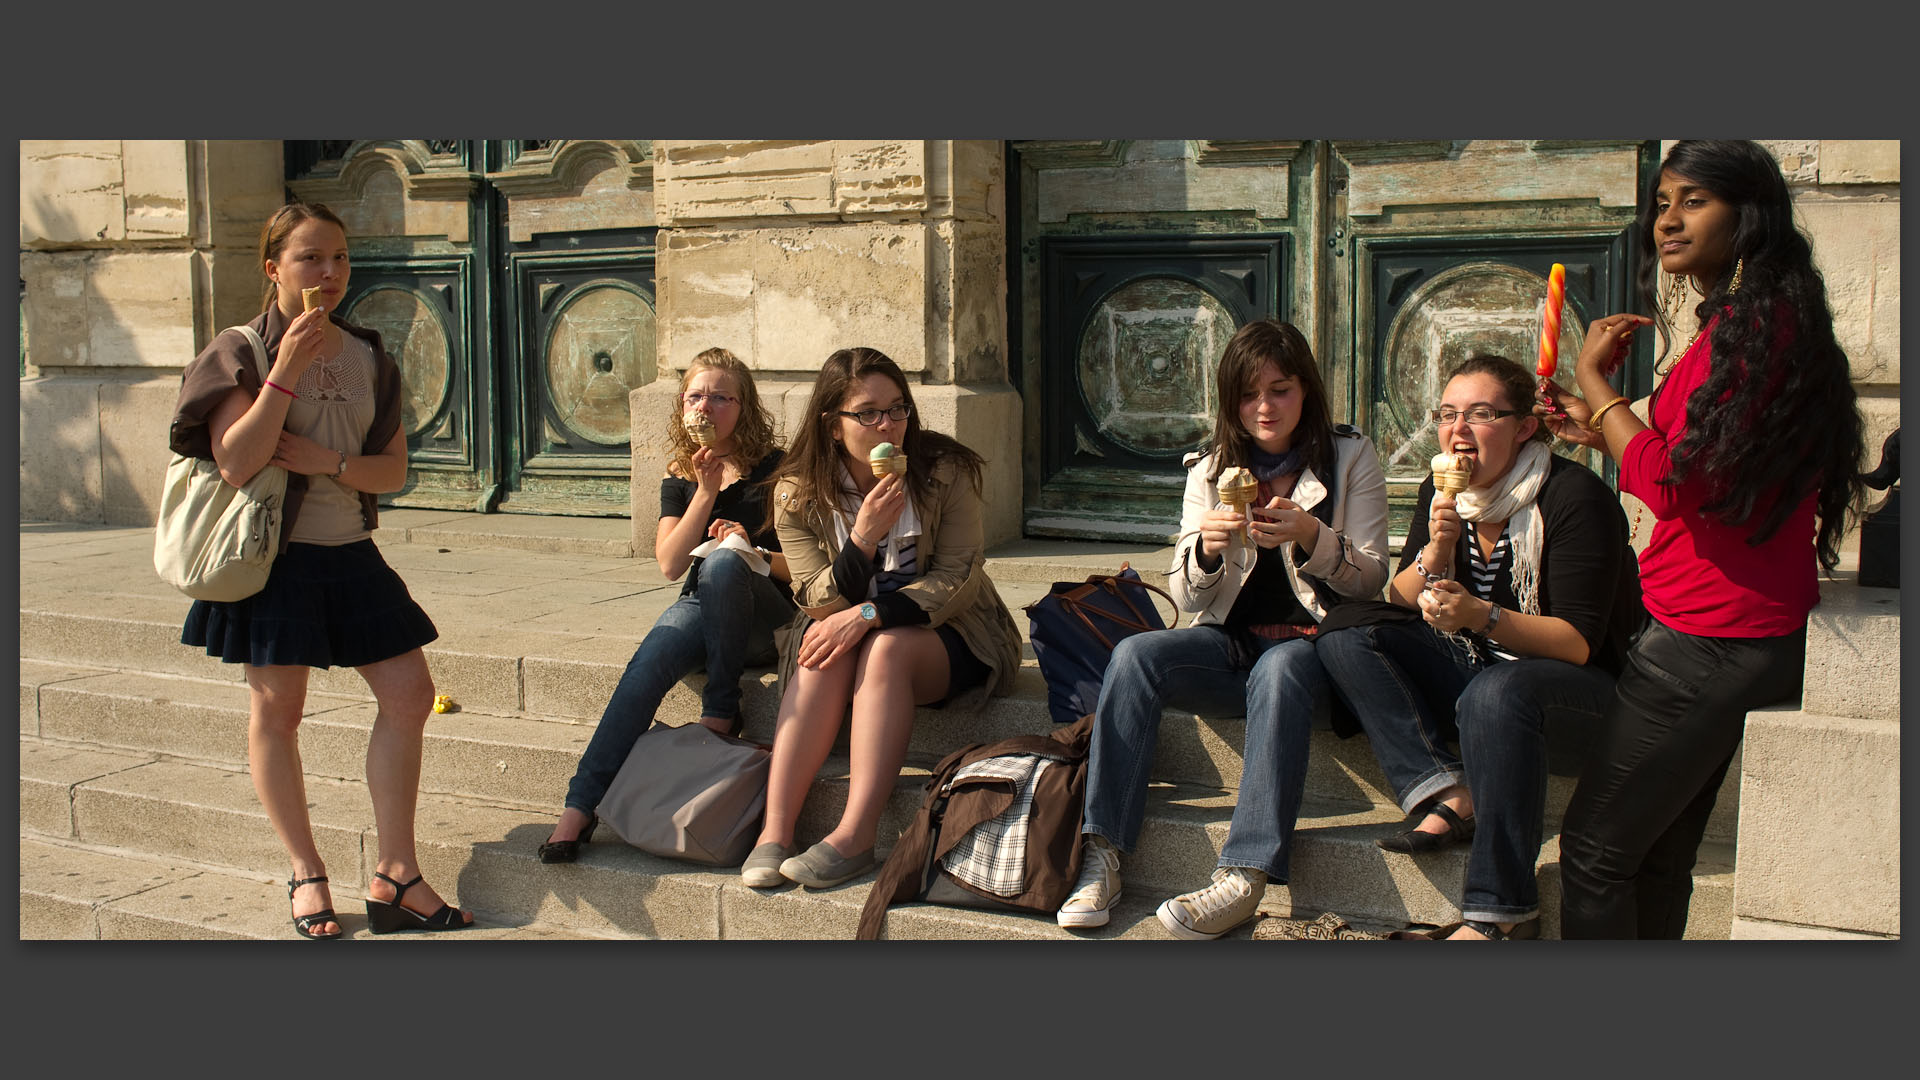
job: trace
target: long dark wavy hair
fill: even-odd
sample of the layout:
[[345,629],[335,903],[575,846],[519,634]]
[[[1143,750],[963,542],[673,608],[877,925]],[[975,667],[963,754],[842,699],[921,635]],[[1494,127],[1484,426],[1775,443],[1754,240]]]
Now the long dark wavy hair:
[[[1730,289],[1735,265],[1730,262],[1694,310],[1702,325],[1718,313],[1710,338],[1712,373],[1686,401],[1686,433],[1671,452],[1674,468],[1666,483],[1703,476],[1709,493],[1701,509],[1736,527],[1760,518],[1747,543],[1756,546],[1772,536],[1808,494],[1817,493],[1819,563],[1830,572],[1838,564],[1840,539],[1862,503],[1863,486],[1857,477],[1865,436],[1847,356],[1835,339],[1823,278],[1814,264],[1809,240],[1794,226],[1789,189],[1776,161],[1759,144],[1744,140],[1678,141],[1661,167],[1702,187],[1733,206],[1737,215],[1731,250],[1740,268],[1740,286]],[[1664,344],[1674,333],[1657,297],[1657,175],[1645,193],[1636,227],[1643,253],[1637,281],[1644,309],[1651,311]]]
[[[767,481],[770,488],[790,476],[797,484],[800,500],[819,499],[828,507],[837,506],[842,483],[843,448],[830,434],[841,418],[838,414],[858,383],[874,373],[886,376],[899,388],[904,402],[912,409],[897,445],[909,460],[905,482],[915,505],[926,507],[931,493],[931,475],[938,461],[951,459],[971,481],[976,492],[981,492],[983,457],[950,436],[924,428],[906,375],[892,359],[876,349],[857,347],[837,350],[825,361],[817,377],[806,410],[807,421],[797,428],[786,456]],[[866,469],[865,462],[848,462],[850,469]]]
[[1216,479],[1226,467],[1248,465],[1255,444],[1240,422],[1239,408],[1242,397],[1256,389],[1263,366],[1271,361],[1283,376],[1295,378],[1303,391],[1302,409],[1289,446],[1301,450],[1304,466],[1324,478],[1335,461],[1330,414],[1317,365],[1307,341],[1294,325],[1270,318],[1243,325],[1228,342],[1217,366],[1215,380],[1217,400],[1213,436],[1207,451],[1213,455],[1210,479]]

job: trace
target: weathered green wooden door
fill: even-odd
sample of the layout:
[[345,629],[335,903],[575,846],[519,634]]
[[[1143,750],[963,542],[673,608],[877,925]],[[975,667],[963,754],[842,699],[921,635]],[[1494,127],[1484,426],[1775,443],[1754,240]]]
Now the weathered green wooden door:
[[288,142],[289,187],[303,198],[328,203],[348,224],[356,264],[343,315],[380,329],[404,372],[410,463],[408,486],[391,498],[393,505],[624,517],[629,507],[630,444],[627,393],[656,376],[651,146],[643,141],[552,140]]
[[[1572,358],[1592,317],[1629,307],[1630,223],[1654,145],[1634,142],[1189,141],[1018,142],[1010,145],[1010,204],[1016,202],[1014,309],[1016,365],[1026,399],[1027,534],[1164,541],[1178,529],[1181,454],[1203,444],[1212,422],[1214,365],[1232,331],[1250,319],[1275,316],[1296,323],[1316,349],[1336,420],[1355,424],[1375,440],[1389,478],[1394,534],[1403,535],[1412,497],[1435,449],[1426,415],[1439,393],[1441,372],[1471,352],[1498,352],[1531,366],[1547,267],[1561,261],[1570,272],[1560,351]],[[1643,342],[1629,385],[1644,393],[1648,351]]]

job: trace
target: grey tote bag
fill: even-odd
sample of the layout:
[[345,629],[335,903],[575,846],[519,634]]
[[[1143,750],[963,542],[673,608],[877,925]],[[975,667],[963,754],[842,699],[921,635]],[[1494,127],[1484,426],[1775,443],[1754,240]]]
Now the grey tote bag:
[[716,866],[740,866],[750,851],[764,813],[770,758],[769,748],[742,739],[721,735],[696,722],[675,727],[655,722],[637,741],[597,808],[596,815],[628,844],[653,854]]

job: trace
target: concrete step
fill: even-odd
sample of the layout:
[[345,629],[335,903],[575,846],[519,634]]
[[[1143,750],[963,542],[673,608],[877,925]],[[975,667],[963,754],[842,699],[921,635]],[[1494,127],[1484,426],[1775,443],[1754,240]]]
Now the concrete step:
[[[509,924],[540,924],[593,934],[671,937],[760,936],[842,936],[812,925],[816,916],[849,931],[871,878],[821,895],[795,889],[773,891],[813,904],[823,896],[845,907],[766,910],[732,870],[713,870],[644,855],[603,832],[573,867],[542,866],[534,854],[555,820],[551,813],[427,793],[420,798],[417,831],[423,870],[443,893]],[[285,856],[243,771],[152,756],[21,740],[22,835],[196,864],[219,864],[254,876],[284,874]],[[1292,886],[1269,886],[1262,910],[1284,916],[1335,910],[1352,919],[1392,926],[1453,921],[1464,869],[1464,848],[1415,857],[1383,853],[1372,840],[1399,827],[1397,814],[1314,805],[1306,806],[1295,840]],[[1160,935],[1150,913],[1160,899],[1206,883],[1228,832],[1233,802],[1222,792],[1155,784],[1138,848],[1122,862],[1128,896],[1143,905],[1113,927],[1112,936]],[[370,802],[360,781],[310,776],[306,786],[316,843],[338,889],[364,889],[376,847]],[[838,818],[846,798],[845,760],[833,760],[823,772],[801,818],[802,838],[822,836]],[[1703,856],[1694,918],[1704,936],[1725,937],[1731,880]],[[904,773],[879,824],[882,852],[896,841],[922,800],[926,772],[910,766]],[[986,936],[1001,918],[929,908],[927,936]],[[1550,839],[1540,859],[1543,903],[1553,902],[1558,844]],[[1047,919],[1014,917],[1016,937],[1038,928],[1045,937],[1059,933]]]
[[[245,761],[247,691],[239,683],[86,667],[68,661],[21,661],[21,732],[52,739],[239,764]],[[557,803],[592,732],[592,723],[560,722],[545,711],[493,710],[469,696],[462,681],[438,686],[464,704],[459,712],[431,717],[423,788],[537,807]],[[979,715],[930,708],[917,711],[909,756],[928,765],[966,745],[1054,730],[1037,666],[1027,661],[1012,696],[994,701]],[[1152,776],[1168,782],[1237,790],[1241,780],[1245,719],[1205,718],[1169,710],[1164,716]],[[354,776],[375,709],[364,684],[351,671],[317,673],[308,706],[307,767],[324,775]],[[1364,736],[1344,740],[1323,729],[1310,742],[1307,796],[1333,803],[1391,808],[1393,796]],[[559,721],[589,712],[596,720],[626,660],[617,665],[567,660],[577,677],[530,677],[525,695],[562,710]],[[771,742],[779,698],[772,672],[759,671],[746,681],[742,705],[747,737]],[[671,690],[658,715],[667,723],[684,723],[697,718],[704,676],[695,674]],[[1739,767],[1736,760],[1709,826],[1709,839],[1730,840],[1737,829]],[[1548,827],[1556,830],[1575,779],[1549,778]],[[22,655],[56,650],[23,637]],[[69,640],[82,643],[94,638],[82,633]],[[522,676],[540,664],[528,661]]]
[[[20,939],[25,940],[74,939],[99,940],[293,940],[285,883],[221,867],[201,866],[135,853],[39,839],[23,833],[20,842]],[[599,939],[605,935],[539,924],[488,923],[454,934],[374,934],[367,928],[363,894],[332,884],[332,896],[345,938],[380,940],[538,940]]]

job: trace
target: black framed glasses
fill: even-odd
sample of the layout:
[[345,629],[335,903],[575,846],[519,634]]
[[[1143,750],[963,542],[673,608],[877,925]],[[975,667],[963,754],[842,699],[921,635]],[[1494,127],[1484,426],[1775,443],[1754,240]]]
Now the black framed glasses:
[[710,404],[714,408],[724,408],[738,403],[738,398],[722,393],[704,393],[695,391],[682,393],[680,397],[684,406],[688,408],[695,408],[704,403]]
[[1519,415],[1518,410],[1501,410],[1486,406],[1474,406],[1464,410],[1458,410],[1448,407],[1431,410],[1430,417],[1439,425],[1450,425],[1463,418],[1471,425],[1482,426],[1491,424],[1502,418]]
[[910,405],[902,403],[887,409],[870,409],[855,411],[834,410],[837,415],[853,419],[863,427],[873,427],[880,423],[883,416],[896,422],[904,421],[911,415],[912,409]]

